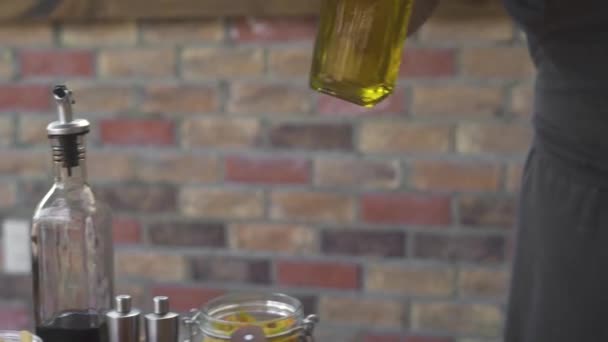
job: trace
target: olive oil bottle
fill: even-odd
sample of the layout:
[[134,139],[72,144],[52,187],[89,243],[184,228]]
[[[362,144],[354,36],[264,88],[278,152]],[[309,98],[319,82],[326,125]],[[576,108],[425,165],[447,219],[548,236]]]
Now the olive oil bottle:
[[310,85],[313,89],[365,107],[372,107],[390,95],[393,91],[399,72],[402,56],[402,50],[407,34],[407,29],[414,0],[323,0],[310,77]]

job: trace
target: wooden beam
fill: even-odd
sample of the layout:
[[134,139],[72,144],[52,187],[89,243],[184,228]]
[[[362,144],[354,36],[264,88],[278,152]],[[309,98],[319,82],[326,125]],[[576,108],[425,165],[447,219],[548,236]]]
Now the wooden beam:
[[199,18],[203,17],[251,15],[260,16],[281,16],[300,15],[309,16],[317,14],[321,0],[0,0],[0,21],[17,21],[21,22],[29,20],[76,21],[102,19],[134,19],[157,18]]

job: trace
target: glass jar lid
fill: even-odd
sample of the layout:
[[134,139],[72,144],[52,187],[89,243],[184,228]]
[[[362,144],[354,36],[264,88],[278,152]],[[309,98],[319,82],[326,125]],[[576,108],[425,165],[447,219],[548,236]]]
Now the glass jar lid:
[[0,342],[42,342],[41,338],[35,335],[34,335],[27,331],[8,331],[0,330]]
[[[311,334],[317,320],[315,316],[304,317],[303,307],[300,301],[293,297],[281,293],[261,294],[244,293],[240,294],[229,294],[212,300],[199,310],[192,311],[193,315],[186,320],[186,324],[195,325],[203,335],[222,340],[235,340],[234,337],[245,333],[250,335],[255,333],[263,334],[262,338],[269,339],[286,336],[307,335]],[[196,334],[190,329],[192,337]]]

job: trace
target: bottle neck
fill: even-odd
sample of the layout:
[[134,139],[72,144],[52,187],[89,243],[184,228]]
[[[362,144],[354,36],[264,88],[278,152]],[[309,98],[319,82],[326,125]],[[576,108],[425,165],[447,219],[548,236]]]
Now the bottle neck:
[[54,162],[54,180],[56,184],[67,186],[76,186],[83,185],[87,182],[86,171],[86,167],[83,159],[80,164],[76,166],[69,168],[65,167],[62,163]]
[[71,187],[84,185],[87,181],[86,168],[86,164],[85,160],[86,156],[85,140],[83,135],[71,135],[67,136],[57,136],[51,137],[51,142],[53,158],[54,174],[55,184],[63,187],[67,186]]

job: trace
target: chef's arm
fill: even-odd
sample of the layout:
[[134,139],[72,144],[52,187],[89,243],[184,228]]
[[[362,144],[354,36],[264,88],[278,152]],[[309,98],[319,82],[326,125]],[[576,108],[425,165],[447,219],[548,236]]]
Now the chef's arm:
[[408,35],[414,34],[430,17],[437,6],[441,0],[414,0],[413,10],[411,15],[410,22],[408,30]]

